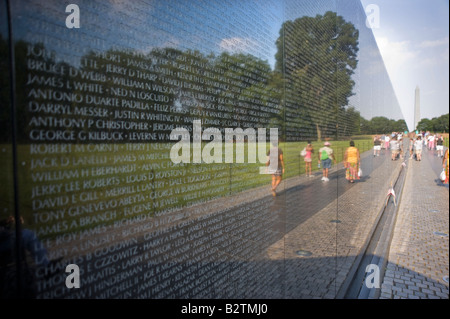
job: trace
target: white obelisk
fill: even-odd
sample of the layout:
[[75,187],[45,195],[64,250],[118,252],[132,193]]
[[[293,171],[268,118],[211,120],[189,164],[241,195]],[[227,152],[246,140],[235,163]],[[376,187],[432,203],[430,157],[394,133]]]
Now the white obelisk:
[[420,118],[420,90],[418,86],[416,86],[415,93],[415,98],[414,117],[414,130],[418,129],[417,128],[417,126],[421,119]]

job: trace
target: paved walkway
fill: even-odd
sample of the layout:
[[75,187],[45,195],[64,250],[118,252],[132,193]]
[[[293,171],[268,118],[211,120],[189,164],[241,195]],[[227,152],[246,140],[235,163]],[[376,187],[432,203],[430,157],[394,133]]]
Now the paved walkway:
[[424,150],[422,161],[409,160],[406,179],[393,236],[386,270],[382,285],[380,299],[449,299],[449,286],[448,282],[449,270],[449,189],[440,182],[438,178],[441,168],[442,159],[437,157],[433,151]]
[[[320,171],[312,179],[302,176],[284,180],[275,199],[271,196],[270,185],[151,218],[105,227],[103,233],[90,235],[83,239],[51,245],[54,252],[64,251],[74,245],[84,249],[73,254],[86,255],[79,267],[85,269],[93,262],[86,257],[95,254],[95,250],[105,252],[112,251],[112,256],[107,255],[94,261],[93,279],[104,270],[101,262],[120,257],[116,252],[125,243],[124,249],[138,253],[135,265],[111,265],[117,278],[138,272],[135,281],[119,286],[126,295],[160,299],[171,298],[191,298],[334,299],[343,288],[351,270],[371,235],[385,201],[387,192],[402,168],[401,161],[391,161],[388,151],[375,158],[370,150],[362,155],[363,178],[354,184],[347,183],[342,165],[333,166],[329,182],[322,182]],[[382,288],[382,298],[448,298],[448,286],[442,278],[448,275],[448,238],[433,234],[437,231],[448,234],[448,187],[439,186],[440,159],[425,152],[423,162],[408,161],[408,172],[387,267]],[[99,297],[103,298],[120,297],[121,289],[113,296],[104,282],[88,281],[83,288],[69,294],[74,298]],[[152,271],[160,266],[167,269],[161,279],[146,283],[142,271]],[[185,235],[186,243],[170,239],[171,233]],[[45,292],[54,290],[50,283],[41,293],[43,298],[56,297],[52,294],[46,297]],[[192,278],[200,278],[206,283],[194,288]],[[184,281],[193,287],[180,289]],[[98,246],[87,245],[97,240]],[[168,254],[163,248],[170,249]]]
[[[363,154],[362,161],[363,178],[354,184],[350,184],[345,178],[345,172],[340,165],[333,167],[329,183],[320,182],[321,173],[311,181],[302,183],[300,188],[290,185],[290,181],[286,181],[286,191],[277,199],[278,205],[284,205],[282,210],[287,214],[280,221],[286,224],[285,234],[281,239],[269,246],[267,253],[269,260],[284,260],[284,275],[283,279],[286,284],[282,298],[295,299],[335,299],[338,293],[344,284],[358,256],[363,252],[365,244],[371,235],[374,226],[385,203],[386,195],[390,185],[395,182],[401,168],[401,161],[390,162],[389,152],[383,151],[382,156],[373,158],[371,150]],[[298,251],[306,251],[309,255],[299,257]]]

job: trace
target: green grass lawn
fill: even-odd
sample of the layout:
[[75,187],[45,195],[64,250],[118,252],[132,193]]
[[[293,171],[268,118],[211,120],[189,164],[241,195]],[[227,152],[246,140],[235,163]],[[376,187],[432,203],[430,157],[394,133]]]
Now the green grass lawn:
[[[20,212],[29,227],[38,229],[40,238],[51,238],[59,234],[78,231],[141,214],[151,215],[162,214],[170,210],[208,201],[214,198],[227,196],[264,185],[270,186],[271,175],[259,174],[259,169],[266,163],[226,163],[174,164],[169,158],[171,143],[162,144],[124,144],[72,145],[66,148],[52,149],[52,153],[38,154],[46,148],[27,145],[18,145],[18,167]],[[0,159],[3,170],[0,174],[3,182],[0,188],[0,200],[8,210],[3,212],[2,217],[12,212],[12,202],[13,194],[11,150],[10,146],[3,146],[4,151]],[[286,142],[280,143],[285,159],[285,179],[305,173],[305,163],[299,152],[306,146],[306,142]],[[349,146],[349,141],[330,141],[338,162],[342,162],[345,149]],[[356,146],[363,152],[372,148],[372,141],[368,139],[355,139]],[[313,170],[317,170],[317,153],[323,143],[313,142],[315,153],[313,159]],[[245,158],[247,162],[247,147],[245,147]]]

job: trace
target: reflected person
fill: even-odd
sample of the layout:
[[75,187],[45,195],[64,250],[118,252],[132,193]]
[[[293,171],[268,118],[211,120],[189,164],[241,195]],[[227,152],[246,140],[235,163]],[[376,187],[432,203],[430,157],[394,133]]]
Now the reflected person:
[[323,147],[319,149],[318,156],[319,156],[318,163],[322,163],[323,172],[323,176],[321,180],[325,182],[329,181],[328,175],[329,177],[329,169],[331,169],[332,163],[332,159],[336,164],[336,160],[334,156],[334,152],[332,148],[330,148],[331,144],[329,142],[325,142]]
[[312,172],[312,155],[314,152],[314,150],[311,141],[306,142],[308,143],[306,147],[305,146],[306,155],[304,156],[305,168],[306,176],[309,177],[313,177]]
[[[16,230],[15,219],[12,215],[0,222],[0,286],[1,292],[0,294],[2,299],[15,298],[34,298],[36,293],[34,273],[34,267],[46,267],[49,263],[47,256],[47,251],[37,237],[36,233],[29,229],[21,228],[21,245],[23,248],[18,259],[17,257],[16,242]],[[17,263],[19,261],[21,282],[19,289],[17,278]],[[34,262],[30,266],[28,263],[27,252]],[[23,220],[21,217],[20,221],[23,225]]]
[[[266,166],[269,166],[269,172],[272,176],[272,184],[271,191],[273,196],[276,197],[277,195],[276,190],[279,184],[281,183],[282,179],[282,175],[284,174],[285,170],[285,166],[284,161],[283,152],[281,148],[272,144],[270,149],[267,154],[268,158],[267,163],[266,161]],[[270,154],[275,152],[276,150],[278,155],[277,158],[277,165],[275,170],[271,171],[270,158]]]
[[344,165],[346,169],[346,178],[350,183],[354,183],[354,180],[359,180],[360,178],[359,174],[358,174],[361,162],[359,150],[355,147],[355,145],[354,141],[350,141],[350,147],[347,148],[344,155]]
[[442,182],[445,184],[449,184],[449,150],[448,147],[444,154],[442,165],[443,169],[445,172],[446,176],[444,181]]

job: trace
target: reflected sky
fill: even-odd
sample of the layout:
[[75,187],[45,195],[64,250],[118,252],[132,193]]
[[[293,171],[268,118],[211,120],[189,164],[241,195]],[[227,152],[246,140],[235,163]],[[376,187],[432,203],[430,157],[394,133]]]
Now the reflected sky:
[[54,51],[57,60],[61,59],[73,65],[79,65],[79,59],[91,50],[126,49],[147,53],[158,47],[168,47],[183,50],[197,50],[206,55],[213,53],[217,55],[223,52],[251,54],[275,67],[276,42],[283,22],[305,16],[313,16],[334,10],[346,20],[353,23],[360,32],[358,57],[359,65],[353,76],[355,82],[354,95],[349,102],[349,106],[354,106],[364,118],[369,119],[375,116],[384,116],[398,120],[404,118],[401,111],[372,32],[365,24],[365,13],[360,1],[337,0],[303,1],[286,0],[242,1],[235,0],[221,1],[190,1],[186,0],[168,1],[79,1],[81,29],[69,29],[65,27],[65,7],[72,1],[56,1],[26,0],[12,2],[14,38],[34,42],[43,42],[49,49]]

